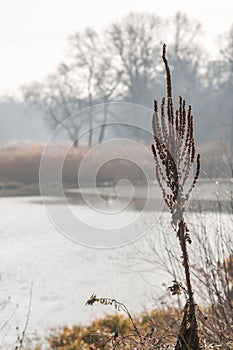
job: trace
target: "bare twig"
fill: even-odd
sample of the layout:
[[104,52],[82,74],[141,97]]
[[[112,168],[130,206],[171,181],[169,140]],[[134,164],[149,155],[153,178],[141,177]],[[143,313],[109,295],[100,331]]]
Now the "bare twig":
[[32,294],[33,284],[31,284],[29,300],[28,309],[26,319],[25,325],[23,330],[21,336],[18,337],[18,344],[15,349],[16,350],[21,350],[23,347],[23,343],[25,336],[26,332],[29,322],[30,314],[31,310],[32,298]]

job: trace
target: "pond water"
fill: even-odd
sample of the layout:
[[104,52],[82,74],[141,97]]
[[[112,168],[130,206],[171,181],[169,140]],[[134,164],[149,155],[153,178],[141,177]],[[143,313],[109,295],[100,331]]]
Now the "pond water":
[[[153,282],[149,283],[142,272],[144,268],[142,263],[133,271],[129,268],[130,254],[132,254],[132,244],[116,249],[93,249],[75,243],[58,232],[57,228],[52,224],[41,202],[40,197],[18,197],[16,198],[0,198],[0,205],[1,218],[0,223],[0,275],[1,303],[10,298],[0,312],[1,318],[0,330],[6,320],[11,318],[0,334],[0,348],[5,348],[12,345],[17,335],[16,327],[19,327],[19,332],[23,330],[27,316],[30,297],[30,290],[32,285],[31,307],[27,335],[32,338],[45,333],[49,328],[80,323],[88,324],[97,317],[108,312],[115,312],[109,307],[99,306],[89,307],[84,304],[93,292],[100,296],[115,298],[126,304],[130,311],[138,312],[145,307],[153,307],[152,295],[164,289],[163,283],[169,283],[170,279],[165,272],[158,271],[153,274]],[[88,208],[81,203],[76,203],[71,201],[70,205],[74,211],[84,212],[87,217]],[[129,208],[125,215],[129,215],[133,221],[138,215],[138,210]],[[67,204],[59,203],[59,199],[50,198],[53,205],[62,207]],[[171,233],[169,213],[163,213],[167,221],[168,232]],[[158,234],[160,223],[157,219],[152,234]],[[158,218],[160,213],[148,212],[150,219],[154,217]],[[141,245],[146,236],[142,236],[136,244]],[[224,221],[228,218],[230,214],[222,213]],[[204,183],[198,196],[203,196]],[[208,215],[211,220],[213,214],[210,210]],[[213,191],[209,188],[208,192],[212,195]],[[232,190],[232,184],[226,191]],[[135,225],[134,230],[139,229]]]
[[[103,250],[87,248],[76,244],[59,233],[50,221],[39,198],[0,198],[0,208],[2,219],[0,225],[1,238],[0,251],[1,281],[1,301],[7,300],[10,295],[11,299],[2,314],[6,318],[14,312],[13,316],[4,332],[4,343],[16,335],[16,325],[22,330],[24,326],[27,315],[31,284],[33,283],[32,290],[32,297],[28,335],[37,330],[39,334],[48,328],[66,324],[70,325],[76,323],[88,324],[96,317],[104,312],[113,310],[109,309],[88,307],[84,304],[94,291],[98,296],[106,296],[115,298],[127,304],[129,308],[138,310],[143,307],[146,294],[150,294],[151,287],[144,283],[140,273],[132,275],[125,269],[123,261],[119,265],[119,259],[126,248],[119,249]],[[84,206],[80,206],[79,210],[85,210]],[[137,216],[136,212],[130,214]]]

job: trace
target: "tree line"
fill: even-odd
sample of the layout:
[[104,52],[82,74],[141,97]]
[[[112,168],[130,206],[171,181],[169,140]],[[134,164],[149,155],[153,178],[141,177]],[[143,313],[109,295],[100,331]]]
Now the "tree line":
[[[102,142],[107,136],[106,122],[116,120],[116,116],[108,111],[108,102],[128,102],[152,108],[154,97],[161,98],[165,93],[163,86],[164,73],[161,64],[161,44],[167,41],[169,49],[169,58],[175,89],[174,96],[182,95],[195,106],[194,113],[197,120],[197,138],[199,142],[212,141],[219,135],[232,146],[233,120],[232,86],[233,62],[233,25],[222,41],[218,59],[210,60],[205,49],[201,44],[202,29],[199,22],[189,18],[184,14],[179,13],[170,21],[160,18],[153,14],[137,13],[131,13],[118,22],[111,23],[108,27],[99,32],[90,27],[69,37],[67,55],[54,72],[49,75],[41,82],[34,82],[21,88],[25,101],[40,110],[50,125],[54,127],[62,123],[63,128],[74,145],[78,146],[78,139],[84,127],[89,127],[89,132],[86,141],[89,145],[98,142]],[[96,115],[90,107],[103,103],[106,107],[101,114]],[[77,114],[77,118],[67,119],[71,115],[89,107],[84,118]],[[98,130],[98,135],[92,130],[96,124],[103,124]]]

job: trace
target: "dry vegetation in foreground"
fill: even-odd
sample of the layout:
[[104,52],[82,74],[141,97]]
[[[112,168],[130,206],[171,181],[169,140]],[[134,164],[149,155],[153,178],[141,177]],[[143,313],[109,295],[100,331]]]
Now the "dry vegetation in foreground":
[[[118,350],[122,349],[127,350],[158,350],[167,349],[174,350],[174,343],[176,342],[177,334],[182,317],[182,313],[179,309],[171,308],[158,309],[154,310],[149,313],[143,313],[135,317],[118,313],[106,315],[105,317],[93,321],[89,326],[85,327],[78,325],[71,327],[65,326],[61,328],[51,330],[49,335],[43,345],[29,346],[25,348],[28,350],[40,350],[44,349],[49,350]],[[211,320],[211,311],[206,308],[205,316],[199,311],[198,318],[200,325],[200,333],[202,336],[202,341],[201,345],[203,350],[233,350],[233,339],[229,339],[221,342],[213,342],[205,330],[205,322],[209,316]],[[110,303],[110,299],[102,298],[102,304]],[[116,302],[118,308],[119,304],[124,308],[123,304]]]

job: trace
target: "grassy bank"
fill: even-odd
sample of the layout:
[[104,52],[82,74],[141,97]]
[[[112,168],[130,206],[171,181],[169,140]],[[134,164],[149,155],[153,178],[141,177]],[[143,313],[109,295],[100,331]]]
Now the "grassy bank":
[[[12,147],[0,149],[0,195],[22,194],[24,191],[29,194],[38,193],[39,176],[40,162],[43,155],[44,148],[41,144],[22,147]],[[97,182],[101,183],[106,182],[113,183],[122,178],[123,173],[131,182],[141,182],[145,181],[145,177],[142,171],[133,163],[123,159],[114,159],[106,163],[106,158],[114,151],[109,149],[104,153],[95,154],[89,158],[90,163],[89,168],[94,167],[97,161],[103,165],[98,172],[97,177]],[[54,163],[61,162],[63,181],[66,187],[77,186],[77,176],[78,170],[83,159],[90,149],[89,147],[70,148],[68,153],[63,158],[64,147],[59,146],[50,147],[49,158],[49,170],[48,168],[49,177],[48,181],[52,184],[56,175],[54,168]],[[140,156],[137,151],[136,157],[142,157],[146,167],[150,168],[150,156],[147,160],[143,152]],[[135,150],[128,148],[125,152],[125,156],[135,158]],[[87,172],[86,177],[87,184],[89,179],[89,175]],[[150,177],[155,178],[151,170]],[[114,154],[118,153],[115,149]]]
[[[8,147],[0,149],[0,196],[22,196],[39,195],[39,172],[41,159],[44,149],[44,145],[29,145],[22,147]],[[96,175],[96,180],[98,185],[109,184],[115,184],[119,179],[126,178],[134,184],[145,184],[147,180],[142,170],[134,163],[124,159],[117,159],[118,150],[109,148],[103,152],[96,153],[88,159],[90,163],[88,168],[91,170],[97,163],[103,165]],[[66,155],[62,169],[63,171],[63,183],[65,188],[77,187],[78,183],[77,176],[80,165],[83,159],[91,149],[88,147],[80,147],[76,148],[72,147]],[[203,147],[202,154],[202,158],[206,168],[203,171],[203,177],[211,177],[214,168],[215,177],[230,177],[230,166],[219,149],[215,150]],[[145,152],[140,153],[139,149],[135,150],[132,146],[124,150],[119,150],[122,158],[126,157],[129,159],[138,159],[147,171],[148,180],[155,180],[155,172],[150,153],[145,157]],[[48,172],[49,174],[50,187],[53,182],[56,175],[54,171],[54,164],[63,160],[62,152],[64,151],[64,146],[52,146],[50,151],[49,166]],[[89,183],[90,173],[85,174],[87,184]],[[106,160],[113,155],[113,159],[106,163]],[[214,157],[211,157],[211,152],[215,152]]]

